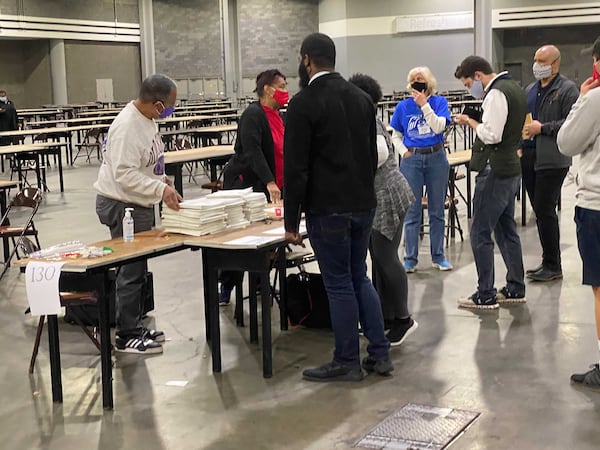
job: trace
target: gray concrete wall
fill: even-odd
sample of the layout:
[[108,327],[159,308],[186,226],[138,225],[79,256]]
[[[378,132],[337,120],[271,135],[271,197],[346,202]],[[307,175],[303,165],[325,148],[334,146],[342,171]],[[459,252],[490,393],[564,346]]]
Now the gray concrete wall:
[[590,46],[599,34],[598,27],[594,25],[582,25],[580,26],[532,28],[514,29],[504,32],[504,63],[514,65],[521,62],[523,85],[527,85],[534,80],[532,73],[533,56],[537,48],[545,44],[555,44],[561,52],[561,63],[560,72],[577,83],[578,85],[591,75],[592,61],[591,55],[581,55],[581,49]]
[[52,92],[51,71],[48,40],[32,40],[30,41],[22,41],[23,57],[23,67],[24,75],[23,82],[25,97],[25,101],[22,107],[34,107],[40,105],[52,103]]
[[137,96],[141,82],[141,74],[139,50],[138,44],[112,43],[96,43],[84,41],[65,41],[65,52],[67,75],[67,86],[69,103],[75,103],[95,101],[97,96],[96,89],[96,79],[113,78],[113,91],[115,101],[127,101]]

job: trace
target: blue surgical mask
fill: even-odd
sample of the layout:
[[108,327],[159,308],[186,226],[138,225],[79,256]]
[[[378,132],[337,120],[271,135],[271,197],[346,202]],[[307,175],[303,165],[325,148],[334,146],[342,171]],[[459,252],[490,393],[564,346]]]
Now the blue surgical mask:
[[169,107],[164,107],[164,103],[163,105],[163,109],[161,113],[160,114],[160,118],[163,119],[167,118],[169,116],[174,112],[175,107],[176,106],[172,105]]
[[469,92],[472,97],[476,99],[482,99],[484,95],[485,91],[481,80],[474,80],[473,85],[469,88]]

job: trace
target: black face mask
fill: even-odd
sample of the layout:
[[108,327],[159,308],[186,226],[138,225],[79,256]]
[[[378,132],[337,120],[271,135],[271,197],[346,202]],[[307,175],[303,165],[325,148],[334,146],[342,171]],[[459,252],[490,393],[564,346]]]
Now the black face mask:
[[298,71],[299,81],[299,87],[302,89],[308,86],[310,80],[305,66],[304,65],[302,61],[301,61],[299,65]]
[[412,83],[411,84],[412,89],[413,89],[420,92],[425,92],[427,89],[427,83],[425,82],[420,82],[416,81]]

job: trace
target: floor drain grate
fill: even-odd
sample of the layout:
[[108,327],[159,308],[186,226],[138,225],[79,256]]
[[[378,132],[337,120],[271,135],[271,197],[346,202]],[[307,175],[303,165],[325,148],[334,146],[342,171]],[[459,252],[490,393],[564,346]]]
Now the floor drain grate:
[[389,450],[444,449],[460,435],[481,413],[476,412],[433,406],[414,404],[408,404],[393,412],[379,423],[355,444],[355,447],[371,449]]

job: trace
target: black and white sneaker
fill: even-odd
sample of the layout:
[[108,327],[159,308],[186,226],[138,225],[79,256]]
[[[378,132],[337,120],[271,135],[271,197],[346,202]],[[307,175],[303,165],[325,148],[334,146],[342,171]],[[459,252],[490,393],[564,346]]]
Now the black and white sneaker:
[[116,340],[115,351],[124,353],[145,354],[153,354],[162,353],[163,349],[162,345],[142,335],[128,338],[121,338],[117,337]]
[[144,328],[142,334],[143,337],[147,338],[159,343],[165,342],[166,339],[165,334],[163,331],[154,330],[152,329]]
[[418,323],[413,319],[409,317],[408,320],[396,319],[391,327],[390,331],[386,334],[391,346],[397,346],[401,344],[411,334],[418,328]]

